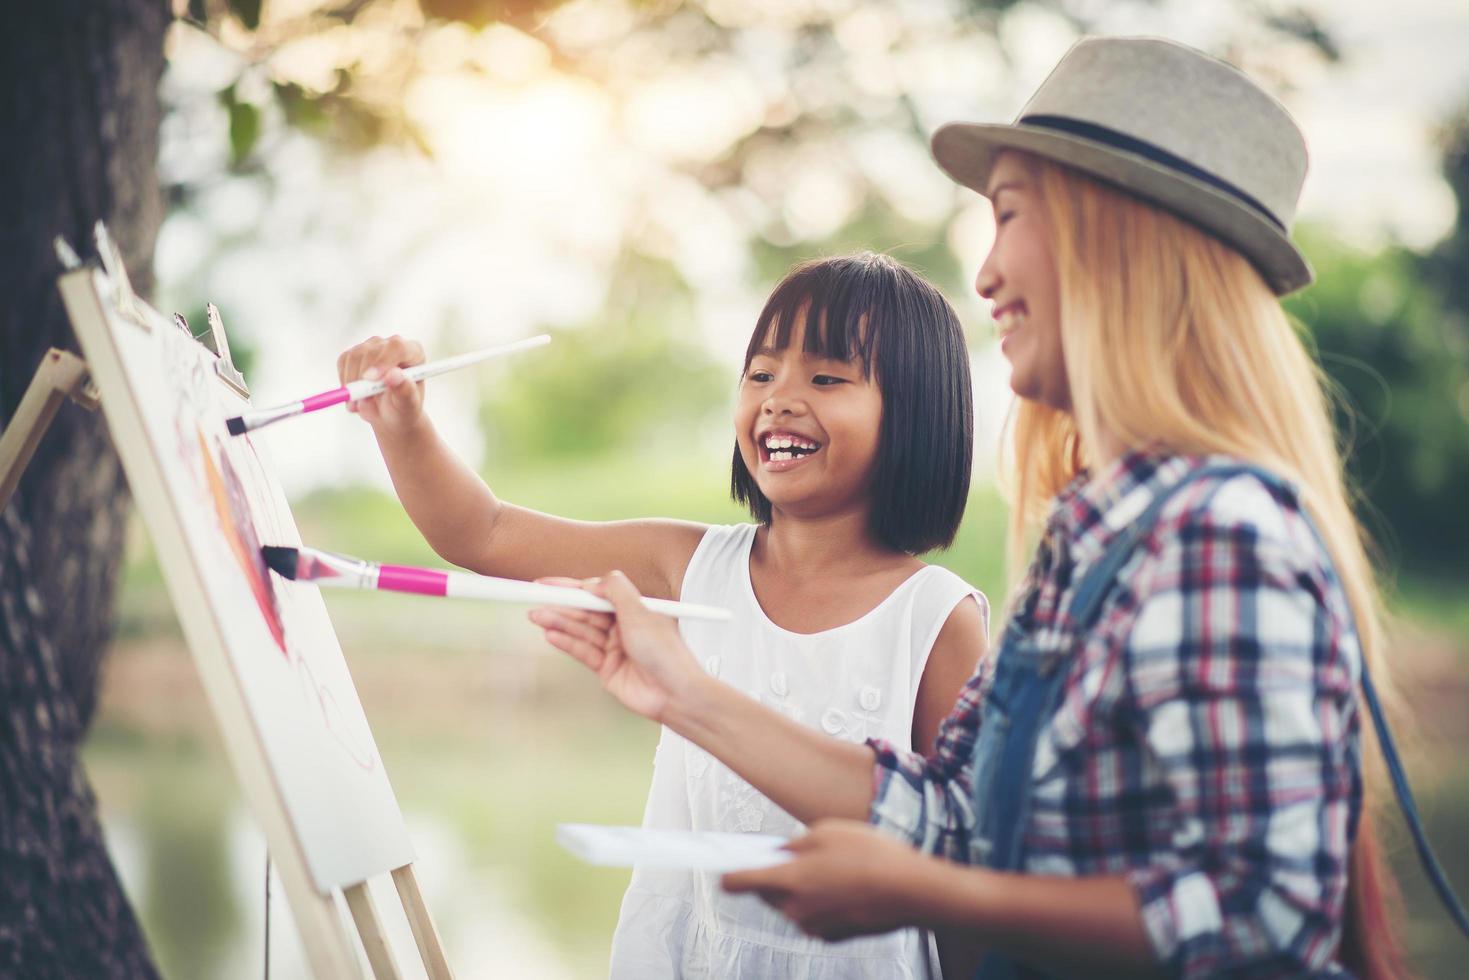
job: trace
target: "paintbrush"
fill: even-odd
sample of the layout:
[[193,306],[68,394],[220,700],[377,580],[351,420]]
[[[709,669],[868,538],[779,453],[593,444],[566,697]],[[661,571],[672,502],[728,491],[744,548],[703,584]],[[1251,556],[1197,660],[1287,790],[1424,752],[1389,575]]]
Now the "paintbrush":
[[[373,380],[359,379],[334,389],[278,406],[249,412],[225,420],[229,434],[237,436],[283,419],[309,413],[335,405],[354,402],[373,397],[388,389],[383,379]],[[523,340],[405,368],[402,372],[411,383],[471,365],[490,358],[543,346],[551,341],[550,335],[542,334]]]
[[[261,548],[266,565],[282,577],[294,581],[308,581],[320,586],[392,591],[438,596],[483,599],[531,605],[559,606],[603,612],[615,611],[611,603],[581,589],[459,572],[451,572],[418,567],[376,563],[310,548],[267,545]],[[733,617],[728,609],[653,598],[641,599],[650,611],[674,618],[727,621]]]

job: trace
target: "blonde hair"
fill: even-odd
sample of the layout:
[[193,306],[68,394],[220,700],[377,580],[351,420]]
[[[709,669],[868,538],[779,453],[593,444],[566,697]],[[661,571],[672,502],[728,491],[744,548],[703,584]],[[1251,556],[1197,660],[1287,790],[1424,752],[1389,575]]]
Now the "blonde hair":
[[[1364,658],[1380,696],[1391,701],[1392,690],[1384,658],[1384,611],[1364,532],[1353,512],[1330,411],[1330,384],[1307,348],[1304,332],[1293,325],[1257,270],[1236,250],[1192,224],[1058,164],[1027,156],[1037,204],[1046,220],[1059,279],[1061,335],[1072,403],[1070,413],[1029,400],[1018,401],[1010,416],[1004,471],[1011,499],[1008,551],[1012,569],[1017,569],[1050,500],[1087,465],[1103,431],[1127,448],[1157,447],[1182,454],[1223,454],[1251,461],[1293,482],[1322,536],[1354,614]],[[1363,736],[1371,737],[1364,712]]]

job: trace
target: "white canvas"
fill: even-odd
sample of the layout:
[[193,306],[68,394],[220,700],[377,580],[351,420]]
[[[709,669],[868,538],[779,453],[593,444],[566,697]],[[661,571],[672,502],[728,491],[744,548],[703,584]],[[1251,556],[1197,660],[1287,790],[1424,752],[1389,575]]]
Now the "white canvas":
[[[221,656],[241,693],[269,773],[315,885],[323,893],[410,863],[414,858],[403,820],[320,594],[310,585],[285,581],[266,570],[258,555],[261,544],[297,545],[301,542],[286,500],[261,447],[226,432],[225,419],[250,407],[214,374],[215,356],[154,310],[141,308],[151,329],[143,329],[99,299],[110,295],[107,277],[92,272],[89,292],[65,287],[68,306],[140,512],[154,544],[167,586],[211,696],[218,701]],[[252,780],[263,786],[256,773],[239,773],[249,797]],[[215,704],[223,726],[232,715]]]

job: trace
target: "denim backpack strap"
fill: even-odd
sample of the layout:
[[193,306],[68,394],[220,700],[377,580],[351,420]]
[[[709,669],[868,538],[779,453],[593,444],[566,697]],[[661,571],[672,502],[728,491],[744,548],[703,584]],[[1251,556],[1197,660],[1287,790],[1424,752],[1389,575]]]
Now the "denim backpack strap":
[[[999,870],[1016,871],[1024,869],[1023,827],[1029,817],[1035,752],[1040,731],[1055,713],[1068,670],[1069,657],[1036,651],[1032,639],[1011,622],[1002,638],[995,676],[985,708],[986,716],[975,746],[974,794],[978,833],[986,842],[983,864]],[[1168,497],[1180,487],[1170,488],[1159,495],[1139,518],[1113,542],[1077,585],[1068,607],[1077,634],[1090,628],[1120,569],[1155,522]],[[982,961],[973,980],[1014,980],[1022,972],[1008,955],[991,952]],[[1185,476],[1183,484],[1202,475],[1201,471]],[[1025,976],[1040,976],[1037,971],[1027,970]]]
[[1385,759],[1398,801],[1418,852],[1421,864],[1445,908],[1461,932],[1469,938],[1469,917],[1448,879],[1428,839],[1392,735],[1374,688],[1364,659],[1362,666],[1362,685],[1366,702],[1373,721],[1381,751]]
[[[1294,492],[1281,477],[1258,466],[1240,463],[1222,463],[1201,466],[1159,494],[1140,518],[1118,537],[1078,587],[1072,606],[1072,616],[1079,630],[1089,628],[1116,573],[1156,522],[1158,513],[1167,499],[1193,481],[1205,477],[1226,477],[1243,474],[1253,475],[1271,489]],[[1411,834],[1423,868],[1448,913],[1460,930],[1469,938],[1469,917],[1448,879],[1427,837],[1393,737],[1363,656],[1360,667],[1363,696],[1406,824]],[[1331,553],[1310,515],[1303,510],[1302,514],[1325,555]],[[1202,503],[1207,504],[1222,486],[1222,482],[1213,488]],[[1327,561],[1327,573],[1335,578],[1335,571]]]
[[1232,466],[1203,466],[1185,475],[1175,484],[1159,491],[1142,514],[1117,535],[1077,585],[1068,612],[1074,630],[1079,633],[1091,628],[1121,568],[1133,555],[1140,544],[1151,532],[1163,508],[1175,494],[1197,479],[1239,468]]
[[[1121,569],[1155,525],[1161,511],[1171,497],[1198,479],[1251,474],[1273,490],[1291,490],[1280,477],[1255,465],[1239,463],[1219,463],[1200,466],[1158,494],[1141,515],[1119,534],[1077,585],[1068,613],[1077,632],[1091,629]],[[1362,690],[1399,802],[1422,863],[1439,896],[1460,930],[1469,936],[1469,920],[1429,844],[1399,756],[1364,659],[1361,664]],[[1001,777],[989,786],[1015,786],[1014,778],[1029,778],[1034,749],[1034,737],[1027,739],[1027,757],[1015,739],[995,738],[995,754],[1003,761]],[[1018,973],[1016,965],[1007,955],[990,953],[975,975],[978,980],[1012,980]],[[1045,687],[1048,713],[1054,710],[1059,677],[1047,677],[1039,672],[1025,680],[1024,686]],[[1003,807],[1001,824],[1019,824],[1028,814],[1029,789],[1014,795],[1024,803]],[[1018,827],[1006,827],[995,836],[1002,840],[1014,833],[1015,849],[999,860],[1003,866],[1018,869],[1023,867],[1023,854],[1019,844]],[[1330,553],[1309,515],[1302,512],[1325,555]],[[1205,506],[1222,486],[1222,482],[1210,491],[1204,502]],[[1018,638],[1006,633],[1001,650]],[[982,729],[980,743],[988,741]],[[984,805],[977,801],[977,811]]]

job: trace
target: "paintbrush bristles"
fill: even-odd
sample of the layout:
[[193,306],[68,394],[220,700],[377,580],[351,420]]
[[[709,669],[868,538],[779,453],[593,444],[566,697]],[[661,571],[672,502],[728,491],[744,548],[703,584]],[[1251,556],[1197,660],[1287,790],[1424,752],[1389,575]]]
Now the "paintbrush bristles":
[[296,580],[300,554],[299,549],[293,547],[264,545],[261,549],[262,556],[268,568],[285,578],[289,580]]

